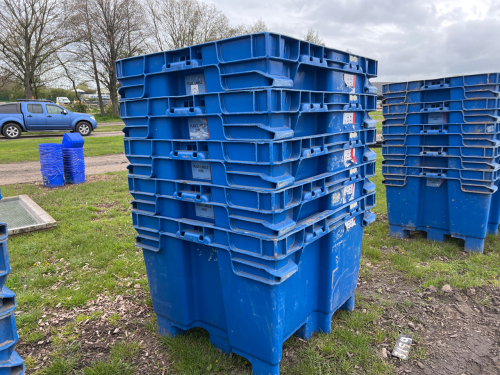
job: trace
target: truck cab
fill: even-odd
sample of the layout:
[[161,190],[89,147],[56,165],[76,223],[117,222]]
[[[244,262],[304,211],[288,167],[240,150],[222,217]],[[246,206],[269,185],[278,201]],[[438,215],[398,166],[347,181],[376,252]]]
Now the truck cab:
[[50,101],[38,100],[20,100],[16,103],[12,103],[0,104],[0,130],[1,134],[10,139],[19,138],[22,132],[38,131],[67,131],[78,132],[83,136],[88,136],[98,126],[94,116],[88,114],[72,112]]

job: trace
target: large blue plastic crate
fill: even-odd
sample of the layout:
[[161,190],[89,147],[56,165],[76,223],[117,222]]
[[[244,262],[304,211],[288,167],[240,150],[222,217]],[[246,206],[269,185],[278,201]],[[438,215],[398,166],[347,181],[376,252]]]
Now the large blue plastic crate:
[[489,193],[472,187],[470,192],[463,190],[464,186],[460,180],[434,178],[406,177],[404,186],[395,186],[389,180],[384,181],[386,189],[390,234],[403,238],[408,236],[410,231],[427,231],[427,238],[436,241],[444,241],[446,235],[465,240],[465,251],[482,252],[487,231],[490,210],[493,193],[497,191],[497,187],[492,188]]
[[438,102],[454,100],[479,99],[482,98],[498,98],[500,95],[500,85],[492,85],[487,88],[488,89],[475,87],[462,87],[442,89],[422,89],[422,91],[402,92],[388,93],[384,94],[383,104],[389,104],[416,103],[429,102]]
[[354,306],[354,292],[357,284],[363,231],[363,215],[359,215],[350,220],[349,224],[338,223],[330,234],[315,242],[299,249],[280,261],[270,260],[258,263],[234,252],[188,242],[169,237],[164,237],[160,248],[154,249],[137,244],[144,249],[144,255],[154,310],[157,315],[158,329],[161,336],[174,336],[194,327],[201,327],[209,331],[211,343],[226,353],[234,352],[248,359],[252,364],[253,374],[279,374],[279,363],[282,357],[282,344],[296,332],[302,339],[309,339],[314,332],[330,332],[332,314],[339,309],[352,310]]
[[125,138],[125,154],[131,163],[142,164],[142,159],[153,157],[165,157],[171,159],[199,161],[210,160],[237,163],[260,164],[279,164],[285,162],[293,161],[329,153],[335,150],[364,145],[370,145],[376,142],[376,129],[354,132],[338,133],[334,135],[302,138],[294,138],[290,140],[270,142],[250,142],[234,141],[230,142],[212,141],[145,140]]
[[443,157],[460,158],[462,161],[495,163],[500,155],[500,149],[498,144],[487,146],[453,146],[431,145],[427,144],[423,145],[408,146],[390,145],[384,144],[382,147],[382,153],[384,157],[401,156]]
[[477,135],[461,134],[451,134],[442,132],[428,133],[412,134],[385,134],[382,142],[383,146],[434,146],[445,147],[449,146],[456,147],[477,147],[494,148],[500,146],[500,134],[481,134]]
[[429,135],[436,134],[434,135],[447,134],[459,134],[468,135],[483,139],[496,139],[499,137],[500,129],[500,123],[475,123],[473,124],[434,124],[394,125],[384,124],[382,127],[382,133],[384,137],[388,135],[397,135],[416,134]]
[[373,193],[348,202],[335,210],[322,212],[297,222],[293,230],[280,236],[276,236],[249,232],[244,234],[218,227],[213,224],[186,218],[174,218],[155,216],[139,211],[132,211],[133,223],[134,227],[138,233],[137,239],[146,246],[157,248],[162,236],[168,236],[202,244],[230,250],[256,258],[265,259],[279,259],[307,244],[317,240],[331,231],[334,223],[340,220],[347,221],[362,213],[368,212],[375,204],[375,194]]
[[19,334],[18,336],[15,320],[14,313],[13,311],[6,314],[0,315],[0,363],[5,361],[9,361],[11,357],[14,352],[15,346],[19,340]]
[[[500,222],[500,188],[492,195],[490,210],[488,219],[487,230],[487,234],[498,235],[498,229]],[[499,181],[496,181],[497,187]]]
[[278,140],[290,138],[322,135],[376,128],[376,122],[369,116],[368,112],[354,108],[347,110],[329,111],[324,107],[315,106],[307,111],[295,112],[279,112],[244,114],[205,114],[201,111],[168,113],[164,115],[147,116],[147,108],[144,108],[144,115],[136,118],[121,117],[127,126],[123,130],[126,137],[135,138],[163,139],[222,140]]
[[427,111],[419,113],[399,114],[388,114],[384,115],[383,125],[404,125],[437,124],[478,124],[487,123],[494,125],[500,121],[500,116],[498,116],[498,110],[480,111],[475,112],[491,112],[488,114],[475,114],[471,111],[450,111],[436,109],[435,111]]
[[[270,33],[258,33],[196,45],[182,49],[151,54],[116,61],[117,77],[121,85],[120,94],[122,98],[162,96],[175,96],[206,92],[219,92],[225,90],[255,87],[276,87],[297,88],[293,86],[308,86],[315,82],[306,78],[307,74],[321,70],[350,76],[344,80],[351,83],[355,74],[359,74],[374,77],[377,73],[377,61],[276,34]],[[362,91],[377,91],[369,82],[365,88],[362,84]],[[169,93],[161,95],[156,90]],[[154,85],[149,84],[150,79],[155,81]],[[314,89],[320,91],[338,91]],[[305,89],[312,89],[307,87],[299,87]]]
[[0,222],[0,289],[4,286],[8,275],[12,269],[10,265],[7,245],[8,233],[7,224]]
[[445,169],[471,170],[488,171],[497,171],[500,167],[498,158],[493,159],[493,161],[487,160],[482,161],[477,158],[465,158],[449,156],[439,156],[434,153],[425,155],[384,155],[383,166],[414,167],[422,168]]
[[382,173],[384,177],[393,176],[420,176],[436,178],[449,178],[461,180],[468,180],[475,181],[475,184],[488,186],[499,179],[500,179],[500,169],[490,170],[457,169],[443,168],[410,167],[406,166],[398,166],[386,165],[382,164]]
[[316,195],[287,210],[276,213],[265,213],[230,207],[225,205],[188,201],[167,197],[153,197],[146,195],[134,194],[133,211],[170,218],[196,220],[211,224],[240,233],[274,236],[280,236],[294,229],[297,223],[313,215],[324,215],[328,212],[332,212],[344,205],[361,197],[375,192],[375,184],[362,178],[356,180],[348,179],[330,185],[325,193]]
[[394,83],[383,85],[382,92],[384,96],[388,94],[395,93],[428,90],[444,90],[457,87],[469,89],[467,91],[494,90],[498,92],[498,86],[500,83],[500,73],[484,73],[480,74],[468,75],[433,79]]
[[375,161],[361,164],[317,179],[311,179],[284,189],[272,192],[264,191],[254,191],[246,189],[231,188],[196,182],[190,183],[183,181],[150,179],[148,178],[128,177],[130,193],[135,197],[140,197],[147,201],[155,201],[157,197],[182,200],[198,203],[222,205],[237,210],[243,210],[268,214],[284,212],[312,199],[325,195],[332,187],[342,183],[350,184],[371,177],[375,175]]
[[267,165],[232,163],[213,161],[199,161],[179,160],[163,158],[141,158],[141,164],[132,164],[128,166],[129,174],[135,177],[146,177],[171,180],[202,181],[216,185],[256,189],[278,190],[307,179],[325,176],[331,173],[366,162],[376,160],[376,154],[364,145],[359,147],[339,149],[326,154],[290,162],[284,162],[278,165]]
[[259,89],[209,94],[178,96],[169,96],[150,99],[146,98],[142,99],[120,101],[120,117],[162,116],[173,114],[181,115],[187,113],[222,114],[240,114],[302,112],[322,109],[326,111],[351,110],[365,110],[372,111],[376,110],[376,95],[357,95],[349,93],[337,93],[276,89]]
[[498,115],[498,110],[500,107],[500,99],[497,98],[491,99],[474,99],[458,101],[446,101],[404,104],[387,104],[383,105],[383,115],[416,113],[438,111],[463,111],[465,115],[487,114],[492,115]]
[[[170,96],[180,96],[210,93],[218,93],[227,91],[269,88],[279,88],[299,90],[336,92],[356,94],[377,94],[377,88],[370,83],[368,75],[357,72],[347,72],[333,68],[299,64],[297,68],[284,71],[284,76],[270,75],[261,71],[251,70],[240,73],[224,73],[224,67],[218,66],[195,67],[188,70],[169,70],[159,73],[148,74],[141,78],[134,78],[133,85],[122,85],[118,91],[122,100],[126,100],[142,98],[156,98]],[[123,78],[119,81],[124,82]]]

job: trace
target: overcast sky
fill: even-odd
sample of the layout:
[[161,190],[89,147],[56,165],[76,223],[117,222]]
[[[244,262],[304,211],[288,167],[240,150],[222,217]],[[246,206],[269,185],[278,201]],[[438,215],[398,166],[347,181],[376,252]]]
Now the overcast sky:
[[261,17],[272,31],[300,38],[312,27],[318,32],[327,46],[342,50],[348,49],[354,53],[379,60],[379,77],[373,81],[398,81],[485,72],[500,72],[500,0],[232,0],[204,0],[213,3],[235,23],[252,23]]

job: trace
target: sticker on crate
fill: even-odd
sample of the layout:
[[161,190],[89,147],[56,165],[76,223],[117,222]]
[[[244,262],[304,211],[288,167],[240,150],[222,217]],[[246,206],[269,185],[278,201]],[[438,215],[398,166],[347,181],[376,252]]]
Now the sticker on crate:
[[358,168],[353,168],[351,169],[350,169],[349,173],[350,175],[357,174],[358,172]]
[[358,133],[356,132],[351,132],[350,135],[350,139],[358,138]]
[[343,116],[343,124],[346,125],[354,125],[355,121],[355,113],[344,113]]
[[193,178],[199,179],[212,180],[210,163],[208,162],[191,162],[192,174]]
[[358,96],[356,95],[350,95],[349,98],[351,102],[357,102],[358,100]]
[[350,205],[350,210],[352,210],[358,207],[358,202],[355,202]]
[[355,90],[356,80],[356,76],[354,75],[348,74],[344,74],[344,81],[347,87],[348,87],[353,89],[350,91],[354,92]]
[[195,140],[204,140],[210,138],[207,118],[189,118],[188,121],[190,139]]
[[444,124],[446,121],[446,113],[431,113],[429,114],[428,115],[428,123],[431,124]]
[[345,187],[344,188],[344,202],[342,203],[346,203],[350,201],[354,198],[355,184],[352,184]]
[[357,159],[355,155],[355,150],[353,149],[349,149],[351,150],[346,150],[344,151],[343,162],[346,167],[350,165],[352,163],[357,164]]
[[189,95],[194,95],[202,93],[206,93],[205,79],[204,74],[197,74],[193,75],[190,75],[185,77],[186,94]]
[[409,351],[412,343],[413,337],[414,336],[407,336],[400,334],[396,342],[396,344],[392,353],[393,356],[406,360],[408,357]]
[[196,215],[202,217],[214,219],[214,209],[212,205],[205,204],[201,203],[196,203],[195,208]]
[[353,218],[351,219],[347,221],[346,220],[345,227],[347,231],[354,227],[356,225],[356,221],[354,220],[357,218]]

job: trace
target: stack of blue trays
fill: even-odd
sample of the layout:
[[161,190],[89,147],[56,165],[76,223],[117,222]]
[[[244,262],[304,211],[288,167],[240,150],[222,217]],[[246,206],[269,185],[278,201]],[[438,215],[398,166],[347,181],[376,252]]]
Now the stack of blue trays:
[[370,210],[375,204],[375,185],[367,179],[375,174],[375,154],[367,146],[375,142],[376,124],[367,113],[376,109],[376,89],[368,80],[377,74],[377,61],[272,33],[259,33],[116,61],[121,99],[120,108],[125,127],[125,151],[129,162],[129,188],[133,198],[133,223],[137,233],[137,246],[143,248],[152,298],[161,335],[174,335],[194,327],[201,327],[209,331],[211,342],[220,349],[241,355],[251,361],[254,374],[278,374],[283,342],[294,333],[307,340],[316,331],[330,332],[331,318],[336,309],[353,310],[359,267],[363,228],[375,219]]
[[7,247],[8,232],[6,223],[0,222],[0,374],[5,374],[20,375],[24,374],[24,362],[15,351],[15,346],[19,340],[15,320],[14,312],[17,306],[15,294],[4,286],[8,275],[11,271]]
[[66,133],[63,138],[62,144],[62,148],[64,167],[64,176],[67,183],[72,184],[77,184],[85,182],[85,162],[83,145],[84,147],[84,139],[79,133]]
[[382,169],[386,185],[390,231],[392,236],[407,237],[410,231],[421,230],[426,232],[429,240],[442,241],[448,236],[464,239],[466,251],[483,252],[485,234],[497,234],[500,220],[500,193],[497,188],[500,175],[500,73],[492,73],[383,85],[384,98],[383,149],[384,160]]
[[39,151],[41,170],[44,186],[53,188],[56,187],[64,186],[64,174],[62,150],[62,146],[59,144],[39,144]]

